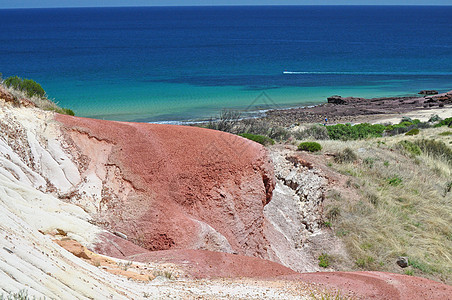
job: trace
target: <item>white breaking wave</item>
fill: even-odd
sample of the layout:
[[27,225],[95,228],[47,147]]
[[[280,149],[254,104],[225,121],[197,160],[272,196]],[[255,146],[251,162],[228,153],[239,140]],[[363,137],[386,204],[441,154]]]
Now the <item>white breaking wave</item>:
[[346,75],[416,75],[423,76],[421,75],[430,76],[428,75],[435,76],[451,76],[452,72],[357,72],[335,71],[333,72],[329,71],[325,72],[317,71],[284,71],[283,74],[290,75]]

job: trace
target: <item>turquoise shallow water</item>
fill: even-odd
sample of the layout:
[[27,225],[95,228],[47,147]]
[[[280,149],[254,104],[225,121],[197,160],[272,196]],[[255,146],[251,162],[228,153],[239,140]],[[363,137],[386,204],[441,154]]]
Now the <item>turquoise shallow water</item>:
[[[0,18],[4,21],[0,33],[0,71],[4,76],[15,75],[34,79],[42,84],[48,94],[62,106],[71,108],[80,116],[126,121],[156,122],[206,119],[218,115],[222,108],[239,109],[246,113],[258,110],[310,105],[322,103],[331,95],[366,97],[397,96],[412,94],[424,89],[452,90],[452,7],[379,7],[303,6],[297,7],[226,7],[118,8],[9,10],[0,10]],[[435,22],[431,22],[431,15],[435,15]]]
[[87,87],[90,92],[85,94],[78,89],[71,86],[66,88],[61,83],[46,88],[51,93],[63,95],[58,99],[64,107],[67,103],[81,116],[104,119],[124,121],[155,122],[172,121],[203,120],[218,116],[222,108],[242,110],[244,114],[252,114],[261,110],[314,105],[326,102],[326,98],[332,95],[368,97],[400,96],[409,95],[414,91],[433,86],[442,91],[446,91],[450,86],[450,81],[421,84],[417,81],[409,88],[409,80],[387,80],[378,85],[358,86],[304,87],[288,87],[264,90],[245,90],[239,86],[204,87],[181,84],[166,83],[135,85],[126,87],[122,85],[107,84],[99,82]]

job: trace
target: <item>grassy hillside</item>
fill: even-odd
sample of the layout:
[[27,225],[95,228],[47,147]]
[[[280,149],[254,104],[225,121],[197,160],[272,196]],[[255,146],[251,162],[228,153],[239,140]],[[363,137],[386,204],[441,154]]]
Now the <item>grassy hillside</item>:
[[[400,135],[351,141],[318,140],[323,147],[321,160],[331,171],[341,173],[345,181],[330,185],[325,204],[325,222],[345,243],[354,265],[354,269],[386,271],[426,277],[444,281],[450,284],[452,279],[452,129],[445,127],[422,129],[418,135]],[[396,263],[399,256],[408,257],[410,267],[402,269]]]

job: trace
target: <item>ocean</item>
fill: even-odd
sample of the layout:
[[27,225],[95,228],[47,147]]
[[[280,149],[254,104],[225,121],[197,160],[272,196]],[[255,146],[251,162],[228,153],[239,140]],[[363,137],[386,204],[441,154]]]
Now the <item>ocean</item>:
[[145,7],[123,8],[21,9],[0,10],[0,70],[4,78],[13,75],[33,79],[41,84],[49,96],[62,106],[73,109],[78,116],[124,121],[153,122],[166,122],[202,120],[217,116],[222,109],[237,109],[248,115],[267,109],[314,105],[325,102],[330,95],[369,97],[410,95],[424,89],[443,91],[452,90],[452,6],[273,6],[243,7]]

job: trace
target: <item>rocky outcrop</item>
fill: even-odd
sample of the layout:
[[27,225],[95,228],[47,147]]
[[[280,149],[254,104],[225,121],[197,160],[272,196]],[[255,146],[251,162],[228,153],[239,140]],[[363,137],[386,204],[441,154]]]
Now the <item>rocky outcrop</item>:
[[336,95],[335,95],[327,98],[327,102],[332,104],[345,105],[358,102],[366,99],[363,98],[347,97],[344,97],[346,98]]
[[19,107],[36,107],[35,103],[27,99],[19,97],[17,97],[13,95],[2,86],[0,84],[0,97],[4,102],[9,103],[15,106]]
[[438,91],[434,90],[423,90],[421,91],[417,94],[426,95],[434,95],[438,94]]
[[296,147],[286,146],[276,146],[271,149],[270,155],[274,164],[277,181],[272,200],[264,209],[264,214],[268,223],[265,233],[275,254],[271,259],[279,262],[298,272],[310,272],[321,271],[318,262],[318,256],[326,249],[333,255],[337,257],[343,257],[346,249],[337,238],[328,229],[322,228],[323,222],[323,209],[324,191],[328,184],[326,177],[307,160],[301,156],[300,152],[296,151]]
[[442,107],[452,104],[452,91],[435,95],[412,96],[402,97],[367,98],[332,96],[327,98],[327,103],[315,106],[295,108],[291,109],[270,111],[266,112],[268,121],[281,125],[289,126],[293,124],[302,122],[307,123],[323,123],[326,117],[329,123],[344,122],[352,122],[355,118],[369,115],[400,114],[417,110]]

